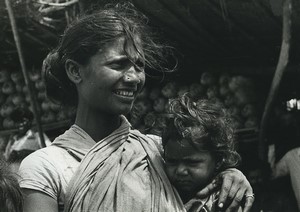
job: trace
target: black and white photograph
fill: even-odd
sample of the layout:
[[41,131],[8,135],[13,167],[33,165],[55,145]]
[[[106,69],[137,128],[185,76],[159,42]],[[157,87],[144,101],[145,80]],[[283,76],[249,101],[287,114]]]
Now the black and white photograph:
[[0,6],[0,212],[300,212],[300,0],[1,0]]

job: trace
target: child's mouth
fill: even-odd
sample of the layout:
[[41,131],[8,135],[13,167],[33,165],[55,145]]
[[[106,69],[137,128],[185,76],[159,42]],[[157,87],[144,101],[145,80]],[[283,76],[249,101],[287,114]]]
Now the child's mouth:
[[191,181],[187,180],[176,180],[175,183],[176,184],[181,187],[190,187],[191,185]]

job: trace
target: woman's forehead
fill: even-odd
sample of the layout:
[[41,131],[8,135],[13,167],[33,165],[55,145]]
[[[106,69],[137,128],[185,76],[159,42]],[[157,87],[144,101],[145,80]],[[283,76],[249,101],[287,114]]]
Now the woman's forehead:
[[99,49],[98,53],[103,54],[108,60],[110,57],[119,56],[124,56],[128,57],[133,60],[139,59],[143,59],[143,50],[141,45],[140,42],[136,41],[131,41],[125,38],[126,37],[122,37],[105,45],[105,47],[101,49]]

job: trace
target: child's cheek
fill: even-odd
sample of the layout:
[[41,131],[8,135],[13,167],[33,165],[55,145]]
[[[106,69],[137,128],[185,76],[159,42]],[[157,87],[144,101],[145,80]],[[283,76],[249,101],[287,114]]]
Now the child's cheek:
[[170,181],[172,182],[174,178],[175,173],[175,169],[167,165],[166,166],[166,173]]

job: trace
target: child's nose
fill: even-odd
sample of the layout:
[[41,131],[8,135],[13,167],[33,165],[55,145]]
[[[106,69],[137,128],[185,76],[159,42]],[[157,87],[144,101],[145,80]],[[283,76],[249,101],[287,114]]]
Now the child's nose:
[[183,164],[179,164],[176,169],[176,174],[179,175],[187,175],[188,174],[188,170],[186,166]]

